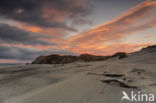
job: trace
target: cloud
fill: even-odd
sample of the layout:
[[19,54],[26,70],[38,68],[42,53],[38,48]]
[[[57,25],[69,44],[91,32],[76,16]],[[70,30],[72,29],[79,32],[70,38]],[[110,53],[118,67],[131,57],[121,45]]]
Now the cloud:
[[81,50],[85,51],[92,50],[99,50],[99,52],[101,51],[97,48],[99,48],[103,49],[107,43],[108,42],[115,40],[120,39],[124,37],[132,34],[136,32],[145,30],[156,26],[156,14],[154,13],[156,10],[156,1],[148,0],[144,2],[143,2],[130,10],[119,17],[111,21],[101,25],[89,30],[72,37],[68,40],[67,45],[69,45],[67,48],[74,50],[74,48],[79,48],[79,52],[81,52]]
[[138,50],[142,47],[152,44],[147,43],[139,44],[123,44],[117,41],[116,44],[110,42],[116,40],[121,39],[136,32],[151,28],[156,26],[156,14],[154,14],[156,7],[156,1],[148,0],[140,4],[126,12],[119,17],[111,21],[105,23],[94,28],[79,34],[70,38],[68,33],[73,33],[70,31],[77,31],[72,24],[87,24],[86,16],[91,13],[91,0],[10,0],[0,0],[0,17],[3,17],[3,22],[8,21],[4,24],[0,24],[0,58],[4,60],[10,59],[15,61],[22,60],[32,60],[38,56],[42,55],[51,54],[71,54],[75,55],[78,53],[89,53],[99,55],[110,55],[116,52],[122,51],[127,52],[132,52]]
[[6,46],[0,46],[0,52],[1,50],[0,54],[0,58],[3,59],[9,59],[24,60],[33,60],[37,57],[41,55],[56,54],[67,54],[76,55],[76,53],[66,50],[60,49],[51,48],[46,50],[42,50],[30,48],[24,47],[7,46]]
[[42,40],[41,39],[51,38],[49,37],[51,36],[46,36],[41,34],[37,34],[23,30],[16,27],[10,26],[6,24],[0,24],[0,43],[4,43],[17,44],[32,45],[56,45],[55,43],[49,42]]
[[[144,47],[146,47],[150,45],[154,45],[150,43],[145,43],[147,44],[110,44],[99,46],[95,46],[95,45],[91,47],[93,48],[88,47],[90,48],[82,48],[78,49],[75,51],[75,48],[73,51],[77,52],[82,53],[86,53],[100,55],[111,55],[118,52],[124,52],[129,53],[137,51]],[[94,48],[96,49],[93,49]]]
[[13,1],[7,0],[1,0],[0,3],[0,15],[6,18],[10,19],[24,23],[35,25],[46,28],[50,27],[55,28],[62,28],[71,31],[75,31],[77,30],[70,25],[66,22],[69,21],[73,22],[76,21],[84,21],[86,16],[89,14],[90,14],[90,4],[92,3],[88,2],[91,0],[11,0]]

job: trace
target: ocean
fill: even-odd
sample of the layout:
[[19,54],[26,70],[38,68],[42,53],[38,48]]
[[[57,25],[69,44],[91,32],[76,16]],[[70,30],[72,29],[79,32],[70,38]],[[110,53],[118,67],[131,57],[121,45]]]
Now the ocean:
[[6,67],[17,66],[21,66],[26,64],[16,63],[3,63],[5,64],[0,64],[0,67]]

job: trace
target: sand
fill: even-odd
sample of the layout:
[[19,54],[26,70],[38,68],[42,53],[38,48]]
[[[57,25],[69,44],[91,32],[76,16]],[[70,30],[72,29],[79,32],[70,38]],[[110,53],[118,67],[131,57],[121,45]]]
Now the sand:
[[[120,60],[116,58],[105,61],[93,62],[86,62],[88,63],[81,62],[77,62],[68,64],[46,65],[27,65],[23,66],[5,67],[0,67],[0,103],[133,103],[127,100],[121,101],[122,95],[123,97],[122,91],[126,91],[129,95],[132,90],[136,92],[141,91],[141,93],[153,93],[156,97],[156,64],[156,60],[155,56],[144,53],[142,55],[136,54],[130,54],[129,53],[130,57]],[[123,87],[116,82],[114,83],[106,83],[102,80],[110,80],[112,79],[116,79],[120,81],[121,79],[125,83],[130,86],[135,86],[138,88],[129,88]],[[115,77],[105,76],[102,74],[121,74],[125,76],[119,77]],[[137,103],[148,103],[146,102],[134,102]],[[148,62],[147,58],[151,57]],[[155,101],[149,103],[155,103]]]

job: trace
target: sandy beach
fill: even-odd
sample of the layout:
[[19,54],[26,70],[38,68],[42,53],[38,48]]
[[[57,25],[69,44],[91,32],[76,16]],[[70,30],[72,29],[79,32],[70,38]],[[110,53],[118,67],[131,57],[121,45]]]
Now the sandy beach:
[[[0,102],[3,103],[122,103],[129,103],[132,101],[125,100],[121,101],[122,95],[123,97],[122,90],[129,94],[132,91],[136,92],[140,91],[142,93],[151,93],[156,95],[156,71],[155,52],[151,53],[145,51],[141,51],[143,52],[138,52],[130,54],[127,58],[120,60],[116,58],[110,59],[105,61],[89,62],[77,62],[66,64],[40,65],[38,64],[21,66],[7,67],[0,67]],[[106,82],[106,80],[118,80],[113,82]],[[135,103],[147,103],[144,101],[140,102]],[[150,103],[156,103],[154,101]],[[120,83],[125,83],[124,85]]]

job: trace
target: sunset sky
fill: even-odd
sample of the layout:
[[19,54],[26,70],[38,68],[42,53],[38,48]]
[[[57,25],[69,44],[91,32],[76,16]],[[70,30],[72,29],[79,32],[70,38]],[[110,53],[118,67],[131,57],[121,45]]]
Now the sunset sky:
[[138,50],[149,45],[156,44],[156,0],[1,0],[0,3],[0,63],[23,63],[30,62],[40,55],[57,54],[65,54],[76,55],[86,53],[97,55],[110,55],[119,51],[126,52],[133,52]]

